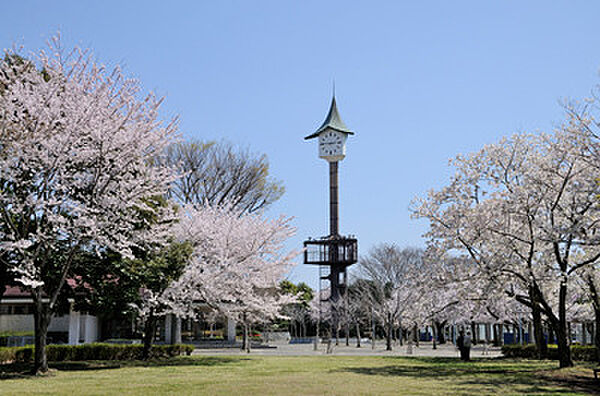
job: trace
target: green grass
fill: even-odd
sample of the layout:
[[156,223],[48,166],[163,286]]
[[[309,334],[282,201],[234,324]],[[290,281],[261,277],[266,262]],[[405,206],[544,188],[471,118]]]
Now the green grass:
[[332,395],[475,395],[498,394],[504,395],[543,394],[570,395],[600,393],[600,383],[594,383],[589,364],[563,370],[556,369],[556,362],[519,361],[515,360],[476,360],[470,363],[463,363],[456,359],[352,356],[236,356],[203,356],[181,357],[164,362],[133,362],[117,364],[113,362],[75,362],[57,364],[49,375],[42,377],[32,377],[22,374],[28,367],[0,366],[0,394],[20,395],[37,394],[51,395],[88,394],[96,395],[115,394],[148,395],[162,394],[183,395]]

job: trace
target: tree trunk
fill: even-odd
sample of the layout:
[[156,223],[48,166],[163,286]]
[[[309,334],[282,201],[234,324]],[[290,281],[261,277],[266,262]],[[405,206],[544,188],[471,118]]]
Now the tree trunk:
[[594,309],[595,315],[594,336],[593,336],[596,349],[597,360],[600,364],[600,307],[595,306]]
[[355,324],[356,333],[357,341],[356,347],[359,348],[361,347],[361,338],[360,329],[360,325],[358,321],[356,321]]
[[388,313],[387,323],[386,342],[386,350],[388,351],[392,351],[392,334],[393,330],[392,321],[392,317],[391,313]]
[[435,321],[432,321],[432,339],[433,349],[437,349],[437,343],[436,345],[437,340],[437,336],[436,325]]
[[572,367],[573,363],[571,357],[571,353],[566,332],[566,328],[557,328],[555,331],[559,357],[559,364],[561,368],[568,367]]
[[536,298],[532,288],[530,288],[530,293],[529,293],[532,304],[532,313],[534,336],[537,351],[538,359],[546,359],[548,353],[547,344],[543,332],[542,317],[541,312],[538,301]]
[[375,325],[373,309],[372,308],[371,323],[371,340],[372,348],[374,351],[375,347]]
[[247,347],[246,352],[249,353],[250,353],[251,349],[252,335],[253,333],[251,324],[248,324],[248,332],[247,343]]
[[318,350],[319,337],[320,327],[320,317],[317,321],[316,325],[314,343],[313,350],[316,351]]
[[412,345],[414,337],[414,327],[412,331],[408,331],[407,338],[407,348],[406,353],[408,354],[412,354],[413,352]]
[[559,364],[561,368],[568,367],[572,367],[573,365],[569,343],[569,336],[567,332],[566,304],[567,288],[566,280],[562,280],[560,285],[559,294],[559,323],[555,324],[559,326],[556,330],[558,348],[559,360]]
[[593,278],[589,275],[587,281],[592,297],[592,305],[594,310],[595,318],[595,323],[592,324],[592,332],[591,336],[593,340],[592,342],[596,347],[596,357],[598,362],[600,362],[600,292],[597,288]]
[[472,320],[471,325],[472,341],[473,345],[476,345],[478,342],[478,327],[474,321],[473,322]]
[[34,318],[35,340],[34,361],[33,374],[40,374],[48,372],[47,350],[46,352],[48,326],[50,323],[51,317],[48,306],[43,304],[42,297],[42,292],[41,288],[36,288],[32,294],[34,302]]
[[144,328],[144,339],[143,337],[144,345],[143,347],[142,358],[147,361],[150,357],[151,348],[153,343],[156,331],[156,323],[157,321],[152,309],[151,310],[145,323]]
[[350,328],[350,324],[348,320],[346,320],[345,339],[346,337],[346,346],[349,346],[349,342]]
[[498,346],[500,345],[499,340],[498,324],[494,323],[492,325],[492,333],[493,345],[497,347]]
[[441,322],[434,321],[434,325],[436,328],[436,333],[438,338],[437,340],[439,345],[445,344],[446,342],[444,327],[446,322],[445,321]]
[[[180,317],[174,316],[173,315],[172,336],[172,344],[181,344],[182,342],[182,320]],[[212,337],[212,333],[211,331],[211,335]]]
[[306,338],[307,334],[306,329],[306,323],[304,319],[302,319],[301,326],[301,333],[303,338]]
[[417,347],[419,347],[420,340],[419,333],[419,329],[418,329],[416,324],[415,323],[413,330],[415,345]]
[[[247,323],[243,323],[243,330],[242,351],[244,351],[244,350],[248,353],[250,353],[250,344],[249,327]],[[244,320],[246,317],[246,315],[244,315]]]

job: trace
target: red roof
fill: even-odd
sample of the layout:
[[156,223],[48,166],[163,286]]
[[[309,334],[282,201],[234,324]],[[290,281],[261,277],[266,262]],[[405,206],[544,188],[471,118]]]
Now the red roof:
[[[7,286],[4,293],[0,298],[31,298],[31,293],[24,289],[19,286]],[[70,278],[66,280],[66,286],[70,287],[70,288],[74,289],[81,284],[81,277],[76,275],[76,279]],[[83,283],[84,288],[92,290],[88,283]]]
[[25,291],[20,287],[16,286],[7,286],[2,298],[7,297],[31,297],[31,295],[29,292]]

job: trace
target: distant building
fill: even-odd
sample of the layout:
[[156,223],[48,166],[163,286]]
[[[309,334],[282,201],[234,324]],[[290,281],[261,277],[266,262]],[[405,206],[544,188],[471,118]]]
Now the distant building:
[[[114,319],[101,319],[85,312],[76,311],[74,302],[71,298],[68,308],[52,317],[48,331],[48,342],[73,345],[96,342],[112,338],[130,338],[135,332],[134,323],[122,323]],[[0,300],[0,333],[7,332],[34,332],[33,301],[29,293],[16,286],[9,286]],[[167,315],[158,322],[157,342],[181,342],[181,335],[176,339],[174,328],[175,321],[172,315]],[[192,320],[186,320],[181,323],[185,342],[199,341],[204,338],[211,338],[206,334],[207,324],[202,327],[200,322]],[[236,332],[236,322],[225,318],[220,318],[218,322],[222,328],[221,333],[224,341],[231,343],[235,342]],[[123,332],[123,328],[128,328]]]
[[[65,311],[53,316],[48,331],[49,341],[53,343],[67,343],[72,345],[95,342],[99,340],[99,322],[96,316],[91,315],[73,310],[73,302],[71,301],[70,307]],[[34,332],[33,301],[29,293],[22,291],[20,287],[9,286],[0,300],[0,332]]]

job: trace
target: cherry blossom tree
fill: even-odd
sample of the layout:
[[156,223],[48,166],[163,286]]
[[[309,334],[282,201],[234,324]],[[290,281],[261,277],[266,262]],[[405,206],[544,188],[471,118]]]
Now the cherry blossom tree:
[[151,94],[141,98],[139,84],[134,80],[125,78],[118,67],[110,71],[94,61],[91,52],[77,48],[67,52],[61,46],[59,37],[55,37],[49,42],[49,46],[21,64],[0,62],[0,179],[3,183],[0,187],[0,250],[10,253],[7,265],[17,276],[17,281],[30,292],[34,301],[35,335],[35,371],[47,371],[45,348],[48,325],[67,279],[85,268],[73,268],[74,259],[80,250],[99,253],[109,249],[130,257],[131,247],[141,240],[160,240],[165,234],[157,226],[150,230],[141,226],[144,212],[164,216],[152,202],[154,197],[165,194],[172,175],[171,169],[156,165],[158,157],[173,140],[177,122],[165,123],[159,119],[158,109],[162,100]]
[[[582,157],[582,147],[593,138],[582,129],[576,130],[563,127],[552,134],[529,135],[520,134],[485,147],[479,152],[465,156],[458,156],[453,162],[457,172],[448,185],[437,191],[431,191],[427,198],[417,200],[413,208],[414,216],[426,218],[430,221],[430,230],[427,234],[431,245],[443,251],[455,251],[467,253],[478,266],[480,272],[491,279],[503,276],[509,277],[507,292],[512,293],[517,300],[531,308],[534,318],[544,314],[557,335],[561,368],[572,365],[567,332],[567,308],[568,286],[576,271],[597,261],[600,256],[596,232],[596,211],[600,187],[595,180],[597,169]],[[558,285],[555,305],[553,294],[548,292],[557,281]]]
[[290,224],[292,218],[280,217],[271,221],[257,213],[249,214],[241,209],[228,204],[220,206],[206,205],[202,207],[186,206],[181,210],[181,218],[177,226],[176,234],[180,240],[190,242],[193,247],[192,260],[184,270],[182,276],[165,291],[164,300],[168,302],[173,313],[183,317],[194,315],[194,309],[199,302],[206,304],[227,317],[242,323],[244,327],[245,341],[244,346],[249,352],[248,332],[251,324],[282,316],[282,307],[295,301],[295,297],[278,290],[280,283],[293,264],[292,260],[299,252],[283,252],[283,243],[295,233]]

